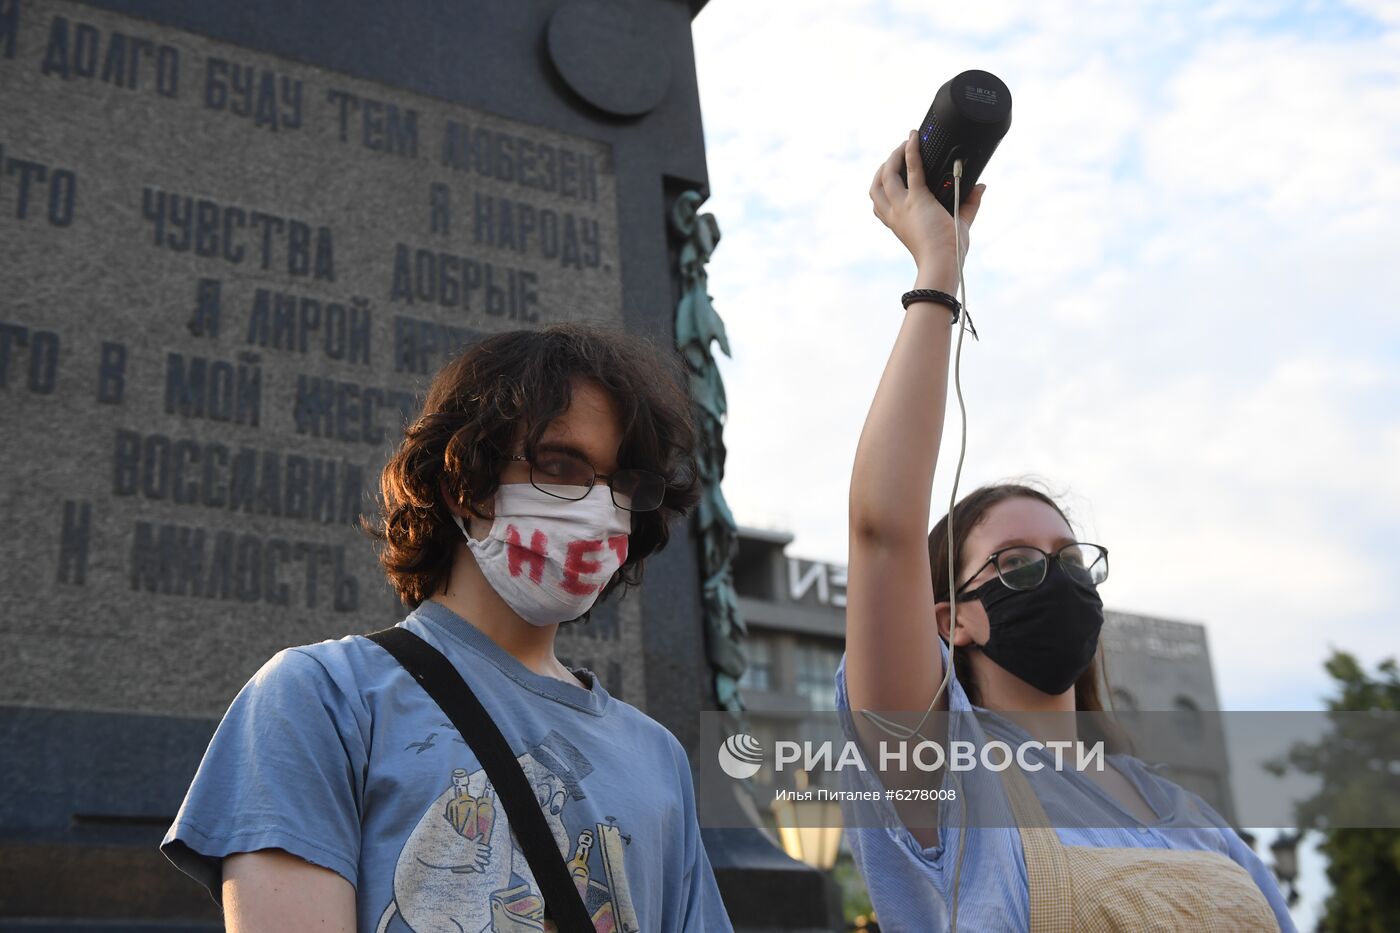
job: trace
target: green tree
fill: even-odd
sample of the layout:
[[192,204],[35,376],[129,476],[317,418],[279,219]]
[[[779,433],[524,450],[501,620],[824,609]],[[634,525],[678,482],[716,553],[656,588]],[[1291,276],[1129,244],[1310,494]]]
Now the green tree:
[[[1316,743],[1295,745],[1284,760],[1272,763],[1276,774],[1291,769],[1321,778],[1321,790],[1298,807],[1299,826],[1318,830],[1325,840],[1318,847],[1328,860],[1327,874],[1332,886],[1317,929],[1321,933],[1391,933],[1400,929],[1400,830],[1389,828],[1353,828],[1364,824],[1400,826],[1400,778],[1395,765],[1396,729],[1394,711],[1400,710],[1400,670],[1394,657],[1381,662],[1372,677],[1350,653],[1334,650],[1324,667],[1336,683],[1338,694],[1327,701],[1331,713],[1353,713],[1332,716],[1333,731]],[[1374,710],[1374,716],[1353,715]]]

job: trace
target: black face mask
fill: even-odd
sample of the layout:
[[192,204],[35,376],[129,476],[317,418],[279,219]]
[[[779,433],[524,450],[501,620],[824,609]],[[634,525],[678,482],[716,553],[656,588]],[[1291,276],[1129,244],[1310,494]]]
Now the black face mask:
[[982,602],[990,623],[989,641],[979,648],[998,665],[1046,694],[1058,695],[1069,689],[1092,663],[1103,621],[1102,603],[1093,584],[1074,580],[1056,560],[1051,559],[1045,580],[1034,590],[1012,590],[995,577],[965,596]]

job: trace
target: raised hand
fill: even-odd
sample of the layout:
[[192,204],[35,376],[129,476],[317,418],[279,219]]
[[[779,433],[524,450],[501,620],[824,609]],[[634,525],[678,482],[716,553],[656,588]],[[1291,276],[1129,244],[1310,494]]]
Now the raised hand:
[[[956,266],[954,219],[927,187],[923,166],[919,155],[917,132],[912,130],[905,142],[895,148],[887,160],[877,169],[869,192],[876,216],[891,229],[910,252],[920,269]],[[959,205],[958,232],[962,250],[959,260],[965,257],[969,242],[969,229],[978,211],[986,185],[980,184],[963,194],[963,203]],[[900,177],[900,168],[907,165],[908,187]]]

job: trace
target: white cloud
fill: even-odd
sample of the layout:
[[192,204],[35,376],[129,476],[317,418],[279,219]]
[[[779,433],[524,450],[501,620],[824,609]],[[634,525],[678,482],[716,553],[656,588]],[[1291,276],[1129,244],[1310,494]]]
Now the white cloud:
[[1378,20],[1393,25],[1400,25],[1400,3],[1395,0],[1347,0],[1346,5]]

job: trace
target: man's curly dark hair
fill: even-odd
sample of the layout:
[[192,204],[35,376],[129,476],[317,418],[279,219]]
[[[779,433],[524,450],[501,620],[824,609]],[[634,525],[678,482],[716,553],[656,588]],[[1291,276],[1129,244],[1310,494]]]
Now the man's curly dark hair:
[[489,506],[514,447],[522,441],[528,457],[551,422],[568,411],[575,380],[593,381],[611,397],[619,416],[622,438],[617,460],[623,467],[646,469],[662,475],[667,485],[660,509],[633,514],[627,560],[600,593],[600,600],[616,588],[640,584],[644,559],[667,544],[671,522],[689,512],[699,496],[693,448],[695,433],[677,355],[663,355],[647,340],[597,326],[563,323],[542,330],[502,332],[474,344],[438,372],[428,390],[420,418],[405,429],[405,437],[380,474],[380,520],[360,519],[361,529],[382,543],[379,560],[403,603],[414,608],[445,585],[462,535],[441,499],[441,487],[474,516],[490,519]]

